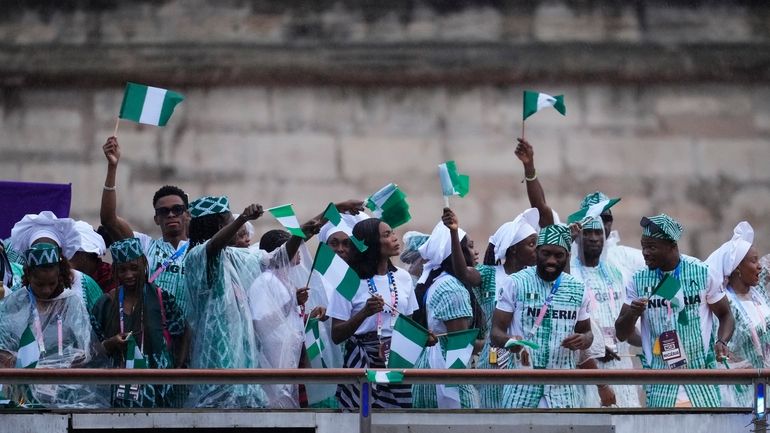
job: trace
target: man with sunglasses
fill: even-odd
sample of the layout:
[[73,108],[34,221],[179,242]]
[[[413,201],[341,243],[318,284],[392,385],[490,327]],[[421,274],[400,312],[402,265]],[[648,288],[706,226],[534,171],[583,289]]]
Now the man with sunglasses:
[[115,241],[135,236],[140,240],[149,265],[150,278],[152,282],[175,297],[177,302],[186,316],[189,310],[189,302],[185,284],[184,260],[187,248],[190,217],[187,194],[176,186],[163,186],[153,195],[154,221],[161,229],[161,237],[156,239],[144,233],[134,232],[128,222],[117,214],[117,187],[115,183],[117,169],[120,158],[120,148],[116,137],[110,137],[103,146],[103,151],[108,162],[106,179],[103,189],[100,215],[102,224]]

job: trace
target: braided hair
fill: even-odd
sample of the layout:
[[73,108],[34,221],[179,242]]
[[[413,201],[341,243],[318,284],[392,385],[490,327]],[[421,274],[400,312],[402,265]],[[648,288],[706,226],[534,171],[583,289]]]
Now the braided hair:
[[[375,218],[370,218],[358,222],[353,229],[353,236],[363,241],[368,248],[363,252],[358,251],[356,248],[352,248],[351,266],[361,279],[365,279],[372,278],[377,272],[377,268],[381,259],[380,226],[382,220]],[[388,271],[396,271],[396,268],[390,259],[388,259]]]

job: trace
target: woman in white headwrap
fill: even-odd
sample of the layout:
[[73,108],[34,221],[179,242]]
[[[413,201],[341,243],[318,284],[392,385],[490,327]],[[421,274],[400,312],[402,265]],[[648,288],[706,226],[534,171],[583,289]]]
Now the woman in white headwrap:
[[[425,322],[428,330],[439,337],[439,344],[426,349],[416,363],[415,368],[446,368],[447,347],[448,341],[446,334],[475,328],[477,333],[483,329],[485,320],[473,293],[460,276],[465,274],[465,269],[476,265],[476,256],[472,242],[463,230],[459,228],[456,216],[449,208],[445,208],[441,221],[434,228],[426,243],[419,248],[420,254],[426,261],[423,267],[423,273],[414,292],[425,298],[420,307],[424,308]],[[412,387],[414,407],[429,408],[478,408],[480,404],[479,393],[473,385],[459,385],[458,390],[453,393],[447,385],[417,384]],[[459,249],[462,254],[453,254]],[[481,346],[474,344],[475,349]]]
[[[78,227],[77,222],[69,218],[57,218],[51,211],[44,211],[39,214],[29,214],[24,216],[21,221],[15,224],[12,230],[11,239],[12,244],[21,251],[25,251],[35,244],[42,242],[52,243],[61,248],[64,257],[68,260],[72,258],[77,251],[81,249],[85,241]],[[89,314],[92,310],[94,305],[103,293],[100,287],[90,276],[71,268],[71,281],[70,288],[82,298]],[[21,286],[15,285],[11,291],[17,290]]]
[[[527,267],[535,265],[537,234],[539,230],[539,211],[535,208],[530,208],[521,213],[512,221],[504,223],[490,238],[483,264],[476,267],[481,276],[481,284],[474,288],[477,299],[483,311],[487,322],[486,329],[491,329],[491,321],[497,299],[497,295],[506,277]],[[487,337],[476,368],[508,368],[509,351],[505,349],[494,348],[490,355],[490,341]],[[482,408],[501,408],[503,385],[478,385]]]
[[[742,221],[735,227],[733,237],[710,255],[706,261],[715,280],[723,282],[723,287],[727,294],[735,321],[735,330],[728,346],[730,353],[729,368],[770,368],[770,307],[767,300],[755,287],[758,283],[761,269],[757,250],[753,245],[754,232],[749,223]],[[752,407],[753,393],[750,386],[721,386],[723,406]]]

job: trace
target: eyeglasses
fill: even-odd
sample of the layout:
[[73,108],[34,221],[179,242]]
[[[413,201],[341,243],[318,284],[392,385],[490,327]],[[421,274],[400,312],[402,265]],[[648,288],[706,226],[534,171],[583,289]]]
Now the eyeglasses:
[[170,207],[161,207],[155,208],[155,212],[156,216],[167,217],[173,213],[176,216],[182,215],[187,209],[184,205],[178,204]]

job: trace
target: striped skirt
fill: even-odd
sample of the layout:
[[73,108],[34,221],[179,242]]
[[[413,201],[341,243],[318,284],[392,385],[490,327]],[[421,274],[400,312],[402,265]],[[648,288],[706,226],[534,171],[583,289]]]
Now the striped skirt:
[[[385,368],[386,364],[384,359],[380,355],[380,341],[375,332],[353,336],[346,340],[343,363],[343,368]],[[411,385],[395,384],[377,384],[371,383],[372,408],[412,408],[412,402]],[[360,386],[355,384],[340,384],[337,388],[336,396],[342,409],[358,409],[360,405]],[[382,343],[389,347],[390,338],[382,338]]]

